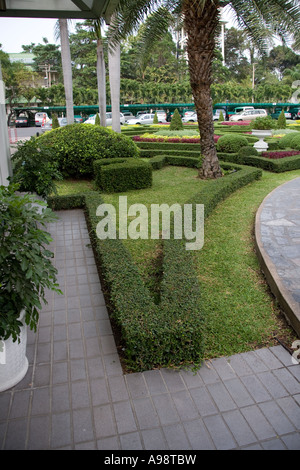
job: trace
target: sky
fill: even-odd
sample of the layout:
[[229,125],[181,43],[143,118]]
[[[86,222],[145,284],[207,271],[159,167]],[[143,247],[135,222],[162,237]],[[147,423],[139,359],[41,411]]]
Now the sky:
[[32,42],[36,44],[43,43],[43,37],[46,37],[51,44],[56,43],[54,36],[54,26],[57,20],[55,19],[33,18],[2,18],[0,20],[0,44],[2,44],[2,50],[7,53],[18,53],[23,51],[22,46],[31,44]]
[[[54,26],[57,20],[56,19],[34,18],[2,18],[0,20],[0,44],[2,44],[2,50],[7,53],[19,53],[23,51],[22,46],[31,44],[32,42],[36,44],[43,43],[43,38],[46,37],[50,43],[57,43],[54,37]],[[71,23],[70,32],[74,31],[75,20]],[[229,23],[229,27],[234,24]]]

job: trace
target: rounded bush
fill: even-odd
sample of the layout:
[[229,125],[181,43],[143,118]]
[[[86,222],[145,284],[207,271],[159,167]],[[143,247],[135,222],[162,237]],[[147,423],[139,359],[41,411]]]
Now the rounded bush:
[[239,151],[242,147],[248,146],[248,142],[247,138],[241,135],[230,134],[226,134],[218,139],[216,146],[218,151],[226,153],[235,153]]
[[257,150],[252,146],[244,146],[246,147],[242,147],[239,151],[239,155],[243,157],[248,156],[253,156],[253,155],[257,156],[259,154]]
[[64,176],[78,178],[93,176],[93,161],[104,158],[127,158],[139,156],[139,150],[136,145],[130,138],[103,127],[86,124],[72,124],[45,133],[37,139],[40,146],[49,148],[52,152],[52,160],[58,163],[58,168]]
[[295,135],[292,139],[291,144],[291,148],[295,150],[300,150],[300,133],[298,132],[297,134],[299,135]]
[[292,146],[292,142],[293,138],[299,136],[300,134],[300,133],[296,131],[297,132],[292,132],[285,135],[279,139],[279,147],[280,149],[293,148]]

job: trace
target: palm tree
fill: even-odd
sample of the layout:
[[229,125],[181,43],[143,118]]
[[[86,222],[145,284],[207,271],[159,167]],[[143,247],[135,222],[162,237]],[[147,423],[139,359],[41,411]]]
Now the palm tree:
[[66,115],[68,124],[74,123],[73,93],[72,70],[71,56],[70,49],[68,29],[68,20],[61,17],[56,24],[55,31],[56,38],[60,37],[61,47],[61,54],[64,84],[66,104]]
[[146,16],[152,13],[149,27],[145,29],[144,42],[150,48],[155,38],[159,38],[168,29],[170,17],[174,14],[183,14],[184,27],[187,34],[187,50],[189,63],[190,81],[198,118],[198,124],[201,137],[201,152],[204,158],[202,167],[199,171],[199,176],[205,178],[216,178],[222,176],[214,142],[214,125],[213,127],[211,89],[212,81],[212,62],[214,54],[216,35],[220,26],[220,8],[227,6],[235,17],[238,24],[260,50],[264,49],[274,34],[285,40],[290,33],[299,39],[300,19],[300,11],[299,0],[234,0],[230,1],[212,0],[120,0],[115,19],[110,28],[110,42],[117,42],[136,29]]
[[116,132],[121,132],[120,119],[120,42],[118,42],[113,45],[109,44],[108,51],[109,75],[110,88],[111,100],[112,122],[112,129]]
[[101,126],[106,126],[106,71],[104,53],[102,33],[101,31],[104,22],[103,18],[92,20],[86,20],[85,24],[89,27],[90,31],[94,33],[97,40],[97,64],[96,68],[97,72],[97,85],[98,91],[99,113]]

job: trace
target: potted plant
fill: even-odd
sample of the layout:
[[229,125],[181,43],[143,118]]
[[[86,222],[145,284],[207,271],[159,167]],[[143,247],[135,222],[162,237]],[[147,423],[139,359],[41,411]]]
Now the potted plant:
[[268,148],[268,143],[264,141],[265,138],[271,136],[272,134],[272,129],[276,127],[276,122],[270,117],[272,116],[266,116],[264,117],[259,117],[255,119],[252,125],[252,135],[253,135],[259,138],[259,141],[254,144],[254,149],[255,147],[258,152],[266,151]]
[[45,247],[52,241],[50,235],[45,229],[45,225],[57,219],[56,215],[47,207],[45,203],[28,194],[18,194],[16,185],[9,185],[8,187],[0,186],[0,326],[0,391],[10,388],[18,383],[26,374],[28,367],[28,361],[26,357],[26,326],[36,331],[42,300],[46,304],[45,294],[47,289],[61,293],[56,280],[57,270],[52,264],[53,253]]

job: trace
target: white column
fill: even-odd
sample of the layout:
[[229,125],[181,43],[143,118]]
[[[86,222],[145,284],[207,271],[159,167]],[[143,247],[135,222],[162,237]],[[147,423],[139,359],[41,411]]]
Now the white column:
[[5,107],[5,87],[2,78],[1,61],[0,63],[0,185],[8,186],[9,182],[7,179],[10,176],[12,176],[10,148],[8,135],[7,122]]

